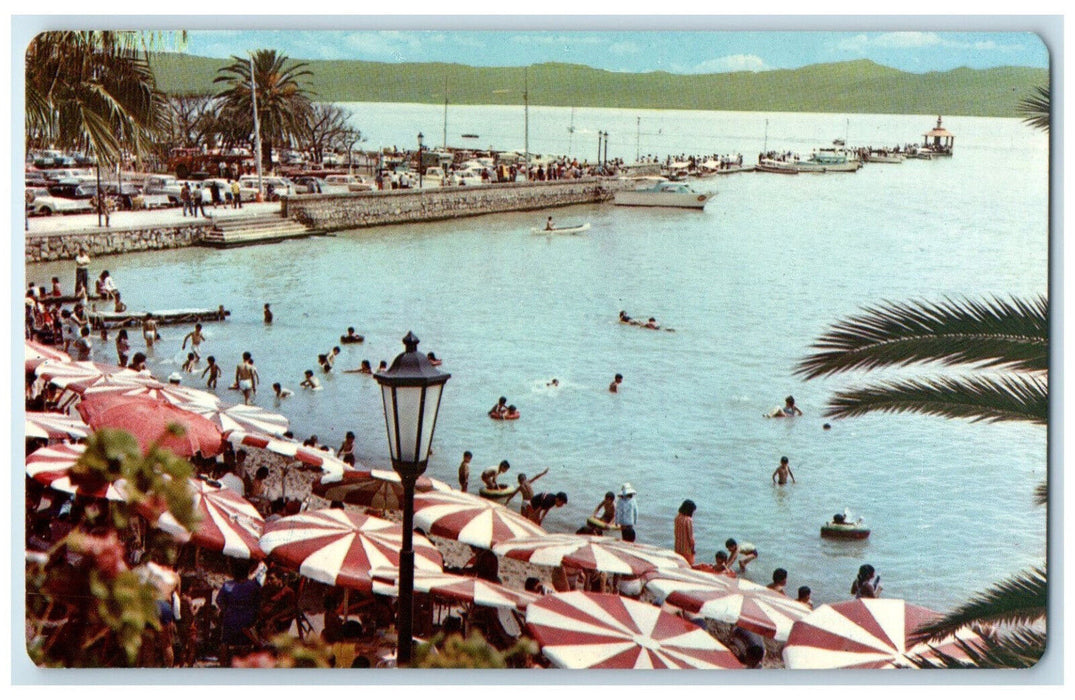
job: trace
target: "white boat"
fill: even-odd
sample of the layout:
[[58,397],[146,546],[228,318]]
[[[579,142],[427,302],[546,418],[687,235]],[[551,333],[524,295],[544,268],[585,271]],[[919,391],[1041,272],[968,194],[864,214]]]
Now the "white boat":
[[843,151],[834,149],[821,149],[811,154],[807,159],[778,160],[770,159],[762,159],[757,166],[757,170],[765,172],[773,172],[787,174],[808,173],[845,172],[855,172],[863,166],[862,162]]
[[551,229],[541,228],[531,228],[532,234],[546,234],[550,235],[571,234],[576,234],[584,232],[590,229],[590,223],[584,223],[579,225],[555,227]]
[[885,163],[896,164],[903,163],[905,159],[904,155],[902,153],[898,153],[885,151],[870,151],[867,158],[870,163]]
[[695,192],[685,183],[661,180],[635,189],[621,190],[616,192],[614,196],[614,204],[624,206],[642,206],[688,208],[702,209],[712,195]]

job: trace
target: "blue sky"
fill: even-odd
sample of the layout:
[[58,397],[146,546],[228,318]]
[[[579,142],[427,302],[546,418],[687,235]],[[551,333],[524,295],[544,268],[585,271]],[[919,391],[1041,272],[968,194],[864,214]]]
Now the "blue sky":
[[186,50],[189,54],[223,58],[261,48],[274,48],[296,59],[352,59],[389,62],[448,62],[479,66],[517,66],[550,61],[577,63],[613,71],[640,72],[660,70],[681,74],[795,68],[810,64],[864,59],[911,72],[942,71],[960,67],[982,68],[1011,65],[1047,68],[1050,61],[1044,43],[1031,32],[847,31],[720,31],[698,32],[666,31],[575,31],[559,29],[552,23],[547,31],[382,30],[378,31],[334,31],[303,29],[287,31],[250,30],[190,31]]

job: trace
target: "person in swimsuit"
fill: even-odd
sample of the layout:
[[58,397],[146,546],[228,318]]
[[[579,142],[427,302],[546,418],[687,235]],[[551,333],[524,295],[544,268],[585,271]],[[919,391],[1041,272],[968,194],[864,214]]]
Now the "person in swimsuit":
[[118,363],[120,367],[126,367],[128,362],[128,355],[130,351],[130,346],[126,329],[122,329],[117,333],[116,343],[116,347],[118,358]]
[[796,406],[794,397],[789,395],[785,399],[785,406],[774,412],[773,417],[777,418],[803,416],[803,412]]
[[265,324],[271,324],[273,321],[273,314],[270,308],[270,304],[265,302],[264,307],[264,311],[263,315]]
[[321,388],[320,382],[314,375],[312,370],[308,370],[304,371],[305,379],[300,383],[300,387],[316,390]]
[[789,476],[794,484],[795,482],[795,478],[789,466],[789,459],[785,456],[780,458],[780,463],[772,475],[772,481],[781,485],[785,485]]
[[358,373],[367,374],[371,375],[373,373],[372,368],[368,360],[362,360],[359,368],[350,370],[344,370],[344,373]]
[[543,476],[548,473],[549,469],[547,468],[531,479],[527,478],[526,474],[520,473],[518,476],[518,486],[505,504],[511,500],[516,493],[521,494],[523,502],[520,512],[525,517],[527,513],[528,502],[533,498],[534,493],[531,485]]
[[152,349],[156,340],[158,339],[157,324],[151,313],[147,313],[142,323],[142,332],[146,345],[147,349]]
[[463,458],[458,469],[458,480],[461,492],[467,492],[469,483],[470,469],[469,469],[472,458],[472,453],[466,450],[463,454]]
[[496,404],[488,412],[491,418],[502,418],[508,413],[507,402],[507,397],[501,396]]
[[778,568],[773,571],[772,578],[772,582],[765,587],[783,595],[786,595],[786,589],[788,574],[785,568]]
[[738,562],[739,571],[744,572],[749,563],[758,557],[757,551],[745,552],[740,552],[739,547],[735,539],[731,538],[725,541],[725,546],[728,552],[728,557],[727,566],[729,567]]
[[618,373],[614,375],[614,380],[609,384],[608,390],[613,393],[618,393],[618,386],[622,383],[623,379],[623,375]]
[[875,568],[868,564],[864,564],[860,568],[857,576],[851,587],[851,594],[858,598],[876,598],[880,596],[881,588],[880,583],[880,576],[875,576]]
[[196,359],[196,355],[192,352],[187,354],[187,358],[182,367],[183,372],[191,373],[195,371]]
[[274,391],[274,394],[277,399],[281,399],[289,397],[293,395],[293,392],[289,389],[281,387],[283,386],[279,383],[274,383],[272,387]]
[[599,503],[595,509],[592,517],[596,518],[607,524],[611,524],[615,518],[616,511],[615,496],[614,492],[610,491],[605,494],[603,501]]
[[207,383],[207,388],[214,389],[216,388],[218,379],[222,372],[220,366],[216,364],[215,357],[210,355],[207,359],[208,364],[206,368],[202,373],[203,379],[208,372],[209,376]]
[[345,342],[356,342],[356,343],[364,341],[364,336],[358,335],[355,333],[355,329],[352,327],[348,327],[346,335],[341,339]]
[[490,490],[500,490],[505,487],[498,482],[498,477],[507,472],[510,468],[510,463],[506,460],[502,460],[497,467],[492,467],[485,470],[481,473],[481,478],[486,488]]
[[815,608],[811,599],[811,589],[807,586],[802,586],[798,588],[797,595],[797,602],[802,603],[811,609]]
[[566,492],[560,492],[555,494],[549,493],[540,493],[532,497],[530,501],[530,512],[529,517],[531,521],[540,526],[550,510],[555,507],[563,507],[569,501]]
[[555,230],[555,228],[553,224],[553,221],[551,216],[549,216],[546,223],[545,228],[546,231],[551,231]]
[[243,361],[237,366],[235,375],[236,383],[244,398],[244,404],[249,404],[253,395],[256,394],[256,388],[259,377],[250,352],[243,352]]
[[345,439],[337,453],[337,457],[342,458],[346,455],[350,454],[353,455],[354,449],[355,435],[352,431],[348,431],[345,435]]
[[202,332],[202,326],[200,323],[196,323],[194,329],[184,337],[181,349],[186,349],[186,346],[188,339],[191,343],[191,349],[196,361],[200,361],[201,357],[199,350],[201,342],[204,340],[204,336]]

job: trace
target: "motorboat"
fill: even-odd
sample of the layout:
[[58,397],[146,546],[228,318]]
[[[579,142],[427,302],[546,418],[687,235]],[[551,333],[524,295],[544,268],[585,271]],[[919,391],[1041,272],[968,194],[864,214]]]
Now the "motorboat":
[[903,154],[889,151],[879,151],[871,150],[866,159],[871,163],[880,163],[899,164],[904,162],[905,158]]
[[849,156],[846,151],[834,149],[821,149],[812,153],[808,159],[799,161],[795,164],[799,172],[854,172],[862,167],[862,162],[856,158]]
[[654,182],[649,182],[637,188],[617,191],[614,196],[614,204],[624,206],[643,206],[703,209],[706,203],[713,195],[695,192],[684,182],[673,182],[661,179]]

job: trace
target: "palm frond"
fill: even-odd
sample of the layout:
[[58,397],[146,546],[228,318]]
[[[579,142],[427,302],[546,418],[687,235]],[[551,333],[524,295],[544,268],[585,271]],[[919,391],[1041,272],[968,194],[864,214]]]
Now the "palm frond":
[[1047,505],[1049,493],[1047,482],[1043,482],[1037,486],[1035,490],[1035,505]]
[[986,639],[983,646],[960,642],[959,647],[967,655],[966,659],[935,651],[930,654],[915,657],[910,659],[918,668],[927,669],[1023,669],[1032,667],[1040,660],[1046,650],[1046,633],[1022,628],[998,639]]
[[1036,568],[1030,571],[1021,573],[985,591],[942,618],[921,627],[910,636],[913,641],[937,641],[968,625],[997,624],[1024,625],[1044,618],[1047,608],[1047,576],[1044,568]]
[[854,370],[864,370],[937,361],[944,365],[973,364],[985,367],[1004,367],[1021,370],[1048,371],[1049,305],[1045,296],[1034,300],[1002,299],[903,303],[887,302],[864,309],[864,314],[838,322],[812,346],[818,351],[799,362],[794,373],[809,379]]
[[912,413],[989,422],[1010,421],[1030,422],[1044,425],[1048,423],[1048,382],[1038,376],[1013,376],[949,378],[941,377],[924,380],[905,380],[878,383],[859,388],[838,392],[831,398],[825,412],[826,416],[837,418],[857,417],[873,412],[896,413]]
[[1031,95],[1020,100],[1017,106],[1017,110],[1023,117],[1023,122],[1035,128],[1046,132],[1050,131],[1051,117],[1051,89],[1047,86],[1037,86]]

